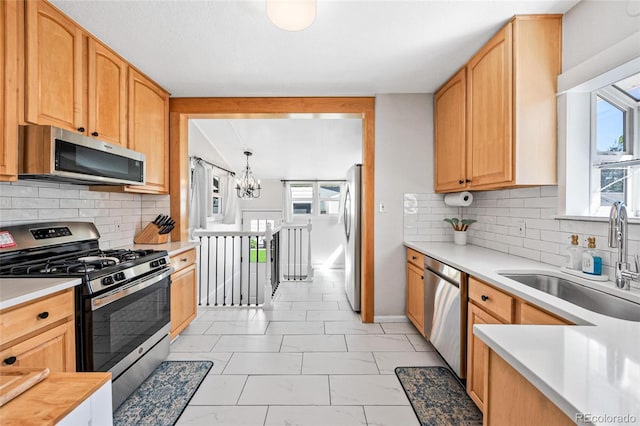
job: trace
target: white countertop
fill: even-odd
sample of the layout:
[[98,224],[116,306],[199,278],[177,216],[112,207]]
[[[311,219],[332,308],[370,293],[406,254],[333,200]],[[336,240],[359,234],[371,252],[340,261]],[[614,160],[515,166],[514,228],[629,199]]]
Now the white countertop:
[[200,243],[196,241],[178,241],[176,242],[172,242],[161,244],[135,244],[127,246],[120,248],[144,249],[165,250],[168,252],[169,256],[173,256],[191,249],[200,245]]
[[616,319],[598,314],[499,275],[500,271],[525,272],[548,272],[640,303],[640,290],[618,290],[612,282],[595,282],[561,273],[557,267],[513,256],[476,246],[457,246],[452,243],[405,243],[405,245],[472,275],[508,292],[578,324],[573,326],[501,325],[474,325],[474,333],[575,421],[575,413],[587,413],[596,416],[634,416],[637,423],[601,417],[592,418],[593,424],[640,424],[640,323]]
[[0,278],[0,310],[7,308],[64,290],[75,286],[81,284],[80,278]]

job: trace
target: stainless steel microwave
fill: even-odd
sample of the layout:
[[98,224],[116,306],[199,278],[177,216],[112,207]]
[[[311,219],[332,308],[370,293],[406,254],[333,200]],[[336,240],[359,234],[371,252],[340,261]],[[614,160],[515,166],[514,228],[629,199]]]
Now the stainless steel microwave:
[[72,183],[96,185],[145,185],[145,155],[141,153],[89,137],[52,126],[29,125],[20,127],[19,164],[19,178],[30,179],[44,179]]

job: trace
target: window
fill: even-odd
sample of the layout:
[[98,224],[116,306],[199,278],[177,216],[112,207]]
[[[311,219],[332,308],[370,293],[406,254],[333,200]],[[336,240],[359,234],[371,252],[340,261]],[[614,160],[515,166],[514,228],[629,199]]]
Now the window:
[[[250,263],[266,263],[267,255],[267,251],[265,237],[261,236],[250,237]],[[253,218],[250,222],[250,231],[260,233],[266,231],[267,222],[271,225],[272,230],[275,226],[275,221],[267,219],[258,220]]]
[[335,216],[339,214],[340,205],[343,183],[338,181],[333,182],[317,182],[301,181],[299,182],[292,182],[288,185],[285,185],[285,191],[289,190],[290,205],[288,207],[293,215],[308,215]]
[[640,144],[638,140],[638,125],[640,112],[640,73],[593,92],[592,97],[592,108],[590,202],[589,214],[595,216],[605,216],[609,214],[610,206],[616,201],[623,201],[627,205],[629,216],[640,216]]
[[341,192],[341,188],[340,184],[332,183],[331,184],[321,183],[319,186],[318,196],[319,200],[319,213],[322,215],[337,215],[339,212],[339,208]]
[[212,178],[212,192],[211,197],[212,201],[211,208],[211,215],[213,216],[222,214],[222,196],[220,187],[220,177],[213,175]]

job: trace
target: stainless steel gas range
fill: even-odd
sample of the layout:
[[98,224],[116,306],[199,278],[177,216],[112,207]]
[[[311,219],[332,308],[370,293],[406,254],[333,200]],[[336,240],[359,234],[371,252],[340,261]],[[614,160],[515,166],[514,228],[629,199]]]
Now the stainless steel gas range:
[[110,371],[113,376],[113,409],[117,408],[126,398],[169,354],[170,304],[170,275],[172,270],[166,251],[146,250],[100,250],[98,240],[100,236],[94,224],[87,222],[50,222],[0,228],[0,277],[58,277],[81,278],[82,284],[75,289],[76,330],[76,359],[78,371]]

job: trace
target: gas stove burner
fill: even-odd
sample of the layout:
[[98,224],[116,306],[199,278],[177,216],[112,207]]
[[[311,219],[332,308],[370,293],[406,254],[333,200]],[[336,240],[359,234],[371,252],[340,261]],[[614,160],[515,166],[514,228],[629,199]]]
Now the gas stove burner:
[[154,252],[154,250],[139,250],[117,249],[112,250],[108,250],[103,253],[105,256],[112,257],[119,259],[123,262],[135,260],[141,258],[150,254]]
[[81,257],[77,259],[78,261],[93,265],[98,265],[106,267],[107,266],[112,266],[121,262],[117,257],[107,256],[84,256],[86,257]]

